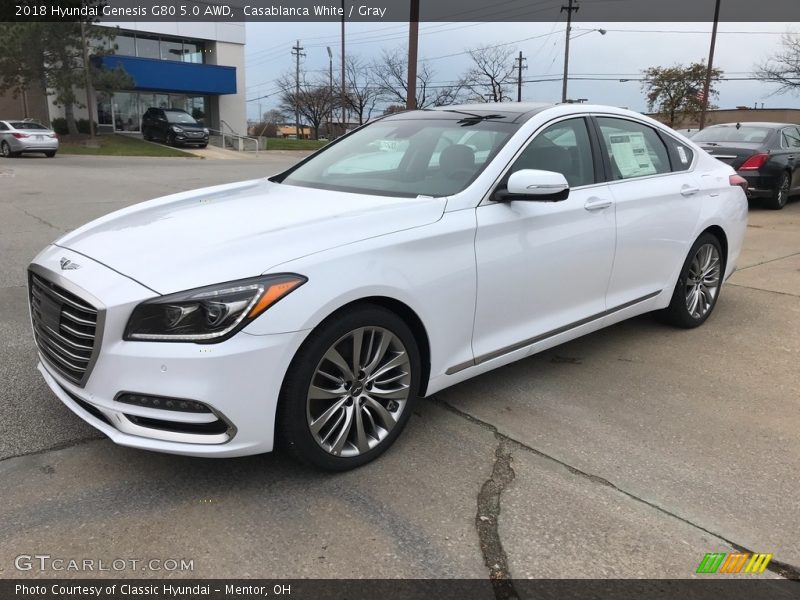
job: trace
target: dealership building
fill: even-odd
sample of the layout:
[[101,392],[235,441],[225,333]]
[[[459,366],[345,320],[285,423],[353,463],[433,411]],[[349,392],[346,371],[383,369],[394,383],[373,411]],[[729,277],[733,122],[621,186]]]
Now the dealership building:
[[[246,124],[244,64],[245,23],[188,22],[129,22],[121,23],[101,22],[101,26],[118,27],[115,53],[98,56],[103,66],[112,69],[121,65],[135,82],[131,89],[117,91],[110,97],[94,94],[90,101],[95,108],[95,118],[101,132],[140,133],[143,113],[151,107],[184,109],[211,129],[246,134]],[[7,96],[0,99],[0,118],[34,118],[48,122],[63,116],[63,108],[57,106],[39,90],[33,88],[14,100]],[[88,109],[75,108],[76,118],[88,118]],[[76,90],[81,104],[87,104],[84,90]]]

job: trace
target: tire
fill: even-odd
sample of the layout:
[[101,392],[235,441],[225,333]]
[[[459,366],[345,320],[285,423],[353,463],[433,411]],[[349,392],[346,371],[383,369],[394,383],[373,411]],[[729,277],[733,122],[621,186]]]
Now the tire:
[[175,146],[175,138],[174,134],[171,132],[166,135],[165,141],[166,145],[171,146]]
[[695,242],[690,250],[682,268],[669,305],[667,308],[657,313],[662,321],[681,328],[694,328],[703,324],[713,312],[719,297],[725,264],[721,246],[717,237],[709,233],[704,233]]
[[788,172],[784,172],[779,181],[773,193],[772,197],[764,201],[766,207],[773,210],[780,210],[784,208],[788,200],[791,182],[791,177]]
[[46,157],[51,158],[55,157],[56,153],[56,151],[48,151],[44,153]]
[[143,129],[142,134],[143,140],[148,141],[152,141],[153,139],[152,135],[150,135],[149,130],[150,129]]
[[[391,311],[376,305],[365,304],[330,317],[314,330],[299,349],[288,370],[280,394],[276,422],[276,435],[280,446],[301,462],[327,471],[343,471],[355,468],[374,460],[389,448],[402,431],[410,416],[420,388],[421,363],[418,348],[413,335],[406,323]],[[353,350],[359,338],[361,348],[357,373],[353,373]]]
[[0,146],[0,153],[3,157],[8,158],[13,158],[18,157],[20,153],[12,151],[9,144],[4,140]]
[[203,149],[207,148],[208,144],[203,144],[199,145],[200,150],[201,149]]

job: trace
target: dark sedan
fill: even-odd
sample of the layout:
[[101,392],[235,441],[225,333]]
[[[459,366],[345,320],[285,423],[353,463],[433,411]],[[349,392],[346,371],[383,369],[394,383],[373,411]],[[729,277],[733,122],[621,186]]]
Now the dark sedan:
[[693,136],[692,140],[718,159],[731,165],[748,183],[747,196],[752,199],[761,199],[766,207],[776,210],[783,209],[790,196],[800,193],[800,127],[790,124],[753,122],[714,125],[704,129]]

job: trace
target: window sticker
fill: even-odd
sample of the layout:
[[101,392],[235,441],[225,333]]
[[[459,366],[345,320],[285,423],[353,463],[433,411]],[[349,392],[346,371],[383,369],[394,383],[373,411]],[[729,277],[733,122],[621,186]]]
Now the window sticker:
[[680,146],[676,146],[676,149],[680,160],[682,164],[686,165],[689,162],[684,147]]
[[608,135],[612,155],[619,171],[623,178],[631,178],[656,174],[657,170],[649,154],[643,133],[637,132]]

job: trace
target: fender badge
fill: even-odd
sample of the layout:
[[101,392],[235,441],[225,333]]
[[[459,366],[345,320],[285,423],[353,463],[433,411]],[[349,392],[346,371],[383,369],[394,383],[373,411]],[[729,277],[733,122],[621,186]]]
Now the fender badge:
[[60,258],[60,266],[62,270],[75,270],[80,268],[80,265],[71,261],[71,260],[64,257]]

